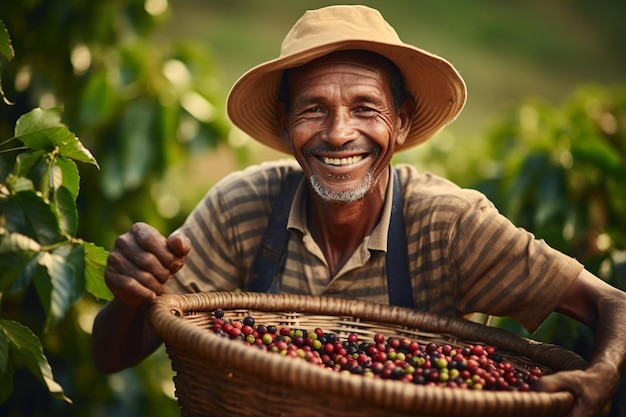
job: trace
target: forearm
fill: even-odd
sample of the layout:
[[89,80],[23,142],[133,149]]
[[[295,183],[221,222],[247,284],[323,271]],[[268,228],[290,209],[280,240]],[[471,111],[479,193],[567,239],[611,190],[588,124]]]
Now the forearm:
[[148,317],[150,304],[134,307],[128,306],[115,299],[102,308],[94,321],[93,332],[93,355],[96,366],[102,373],[113,373],[134,366],[150,354],[160,345],[161,339],[149,322]]
[[601,367],[614,374],[618,378],[626,369],[626,324],[623,320],[626,315],[626,294],[616,291],[612,291],[609,295],[603,298],[603,301],[598,305],[597,316],[598,317],[594,331],[594,336],[593,351],[590,360],[590,367]]

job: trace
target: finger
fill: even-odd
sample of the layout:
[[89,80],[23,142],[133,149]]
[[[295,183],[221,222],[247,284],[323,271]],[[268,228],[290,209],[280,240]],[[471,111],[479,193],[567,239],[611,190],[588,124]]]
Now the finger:
[[[567,391],[567,390],[563,388],[563,385],[559,378],[554,378],[553,375],[544,375],[538,380],[533,384],[533,390],[535,391],[548,392],[552,393],[556,392]],[[576,402],[574,402],[565,417],[573,417],[577,414],[572,414],[576,406]]]
[[133,278],[112,272],[105,277],[108,285],[115,297],[124,303],[130,306],[138,306],[146,303],[150,303],[156,300],[157,296],[163,292],[162,286],[158,282],[159,287],[150,287]]
[[167,239],[167,244],[170,249],[175,255],[179,257],[183,257],[187,255],[190,250],[191,246],[189,238],[183,234],[179,231],[174,231]]
[[128,233],[117,238],[115,244],[114,248],[109,255],[107,266],[116,270],[119,274],[131,277],[136,277],[143,272],[147,272],[153,275],[159,282],[163,283],[167,281],[171,275],[170,270],[162,264],[158,257],[154,253],[147,251],[139,243],[135,234]]
[[568,373],[562,372],[549,375],[544,375],[535,382],[533,386],[535,390],[548,392],[569,391],[575,394],[577,393],[579,387],[573,382],[577,380],[571,376],[573,372]]
[[[188,240],[183,239],[179,236],[175,236],[171,240],[172,247],[169,241],[164,237],[154,228],[144,223],[136,223],[131,229],[130,233],[134,236],[137,243],[143,250],[153,255],[163,267],[167,269],[170,275],[181,267],[184,262],[183,258],[189,250],[189,244]],[[152,261],[148,258],[143,261]]]
[[[112,251],[107,262],[107,267],[105,271],[105,281],[110,288],[125,288],[127,284],[126,281],[136,281],[145,287],[158,294],[162,293],[162,283],[166,281],[169,275],[167,270],[161,267],[157,261],[153,261],[151,265],[157,263],[157,272],[153,269],[149,270],[143,267],[139,266],[134,262],[143,263],[137,259],[129,260],[125,254],[118,251]],[[159,278],[159,274],[166,278]]]
[[171,273],[177,272],[184,264],[184,258],[189,252],[191,248],[191,244],[188,237],[179,232],[175,232],[167,238],[167,245],[170,249],[178,258],[175,262],[169,265],[169,269]]

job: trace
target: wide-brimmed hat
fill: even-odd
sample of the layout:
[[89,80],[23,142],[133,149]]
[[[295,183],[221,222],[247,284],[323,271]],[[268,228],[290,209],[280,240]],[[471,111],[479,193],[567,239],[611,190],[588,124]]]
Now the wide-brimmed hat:
[[376,9],[358,5],[340,5],[307,11],[295,24],[286,36],[282,44],[279,57],[252,68],[239,78],[230,91],[227,102],[227,113],[234,124],[257,141],[282,152],[291,152],[280,136],[275,111],[281,76],[285,69],[297,67],[335,51],[344,50],[364,50],[377,53],[394,62],[403,74],[407,89],[415,101],[416,106],[410,131],[404,143],[396,148],[397,151],[405,150],[426,141],[455,119],[464,106],[466,98],[466,85],[456,69],[446,60],[434,54],[402,42],[396,32]]

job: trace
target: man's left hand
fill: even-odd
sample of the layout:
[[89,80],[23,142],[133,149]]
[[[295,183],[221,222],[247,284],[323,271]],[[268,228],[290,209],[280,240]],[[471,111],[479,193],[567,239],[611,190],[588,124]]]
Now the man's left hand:
[[601,416],[604,409],[610,406],[610,402],[617,388],[619,381],[619,374],[614,368],[609,365],[603,364],[597,364],[585,370],[563,371],[541,377],[536,383],[532,389],[546,392],[569,391],[575,396],[575,403],[566,416],[567,417],[590,417]]

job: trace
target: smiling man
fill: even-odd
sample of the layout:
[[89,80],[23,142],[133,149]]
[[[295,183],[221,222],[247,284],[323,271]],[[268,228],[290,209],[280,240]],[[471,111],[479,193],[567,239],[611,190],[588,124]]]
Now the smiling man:
[[570,416],[596,415],[616,391],[626,355],[626,329],[621,319],[626,313],[625,295],[586,271],[579,262],[557,251],[504,218],[484,196],[406,164],[391,167],[392,155],[428,140],[459,115],[467,96],[464,82],[450,62],[403,42],[377,11],[363,6],[333,6],[305,13],[286,36],[278,58],[255,67],[238,79],[228,98],[228,114],[234,123],[257,140],[295,158],[250,167],[228,176],[210,190],[178,231],[166,238],[146,224],[138,223],[117,239],[108,261],[104,279],[116,297],[101,310],[94,324],[94,358],[101,371],[114,372],[138,363],[162,342],[146,318],[152,302],[164,292],[184,293],[235,289],[344,297],[403,306],[445,315],[466,316],[477,312],[514,318],[533,332],[553,310],[566,314],[595,329],[595,352],[586,371],[564,372],[542,378],[540,389],[573,391],[577,399]]
[[278,115],[282,139],[290,149],[309,179],[310,187],[316,194],[309,202],[307,223],[312,236],[324,255],[331,277],[335,276],[352,255],[365,237],[369,235],[378,221],[384,202],[390,175],[389,165],[396,146],[404,143],[410,123],[409,117],[414,107],[412,100],[401,93],[402,103],[395,104],[390,86],[393,65],[380,55],[362,51],[343,51],[333,53],[285,73]]

